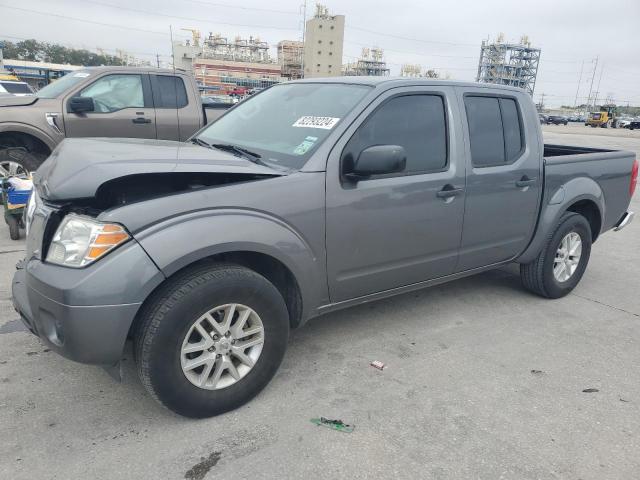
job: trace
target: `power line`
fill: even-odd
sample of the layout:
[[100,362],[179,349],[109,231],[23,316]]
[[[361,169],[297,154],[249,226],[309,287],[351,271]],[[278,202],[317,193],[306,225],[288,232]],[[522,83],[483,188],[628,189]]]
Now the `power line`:
[[173,19],[201,22],[205,22],[208,21],[220,25],[245,27],[280,30],[298,30],[298,28],[272,26],[268,25],[246,24],[233,23],[209,20],[202,18],[188,17],[172,15],[153,11],[115,5],[95,0],[84,0],[84,3],[89,3],[116,9],[119,10],[123,10],[166,18]]
[[295,15],[300,15],[300,13],[295,11],[288,11],[269,9],[253,7],[249,7],[237,5],[215,3],[202,0],[184,0],[191,3],[227,8],[255,11],[284,14]]
[[[132,51],[124,48],[120,49],[96,47],[92,47],[84,45],[79,45],[67,43],[63,43],[55,41],[51,42],[47,42],[52,44],[61,45],[70,48],[81,50],[103,50],[107,52],[116,52],[116,53],[120,50],[126,53],[155,57],[158,55],[163,58],[171,58],[171,55],[167,55],[155,53],[147,52]],[[31,38],[21,37],[9,35],[0,34],[0,38],[10,39],[17,40],[25,41],[30,40],[35,40],[37,39]],[[37,41],[43,42],[41,40],[37,40]]]
[[359,31],[381,36],[398,39],[405,40],[413,42],[426,43],[455,46],[478,47],[478,45],[476,44],[449,42],[421,39],[419,39],[408,37],[392,34],[367,29],[359,27],[350,26],[346,26],[345,29]]
[[142,32],[167,36],[167,32],[163,32],[143,29],[102,22],[98,22],[64,15],[48,12],[4,5],[0,3],[0,8],[10,9],[24,12],[31,13],[76,21],[98,25],[118,28],[126,30],[138,31]]
[[[386,48],[382,48],[386,53],[386,51],[404,54],[420,56],[429,57],[452,58],[473,59],[477,59],[477,57],[473,56],[451,55],[437,54],[426,53],[420,52],[412,52]],[[372,44],[368,44],[345,40],[344,43],[358,46],[363,47],[372,47]]]

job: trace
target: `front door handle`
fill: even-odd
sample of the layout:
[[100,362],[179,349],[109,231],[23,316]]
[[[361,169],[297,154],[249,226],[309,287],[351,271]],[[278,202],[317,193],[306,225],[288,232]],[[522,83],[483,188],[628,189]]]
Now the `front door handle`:
[[516,181],[516,187],[521,188],[529,186],[534,185],[536,181],[536,177],[532,179],[525,175],[520,180]]
[[147,124],[151,123],[151,119],[143,118],[144,117],[140,117],[132,119],[132,123],[137,124]]
[[445,199],[457,196],[464,192],[463,188],[456,187],[450,184],[446,184],[441,190],[436,193],[437,197]]

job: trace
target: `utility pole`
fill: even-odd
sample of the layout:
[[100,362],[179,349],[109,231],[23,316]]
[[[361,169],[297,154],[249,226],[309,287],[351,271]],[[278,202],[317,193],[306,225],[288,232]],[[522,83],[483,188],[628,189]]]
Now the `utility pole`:
[[[604,64],[601,65],[601,70],[599,78],[598,86],[597,86],[595,98],[597,99],[598,94],[600,90],[600,86],[602,78],[604,67],[603,69]],[[594,111],[596,106],[596,101],[594,101]]]
[[173,34],[172,25],[169,25],[170,30],[171,50],[172,56],[171,54],[172,60],[172,66],[174,74],[175,74],[175,60],[174,47]]
[[574,108],[577,107],[577,101],[580,87],[581,81],[583,75],[584,63],[584,59],[582,62],[579,80],[576,92],[576,94],[574,102]]
[[590,102],[593,89],[593,85],[597,68],[598,62],[598,57],[596,57],[595,62],[594,70],[593,71],[591,83],[589,93],[587,105],[589,105],[589,101]]
[[160,68],[160,58],[159,54],[156,54],[157,68]]
[[301,73],[301,78],[304,78],[304,54],[305,46],[306,28],[307,6],[307,0],[304,0],[304,2],[302,6],[303,23],[302,40],[302,49],[301,68],[302,72]]

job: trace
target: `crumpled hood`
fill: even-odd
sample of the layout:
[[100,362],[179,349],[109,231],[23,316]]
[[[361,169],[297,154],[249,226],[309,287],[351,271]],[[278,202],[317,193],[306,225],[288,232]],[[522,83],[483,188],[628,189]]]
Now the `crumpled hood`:
[[0,96],[0,107],[26,106],[31,105],[35,103],[39,100],[37,96],[19,96],[9,95],[7,96]]
[[229,153],[182,142],[119,138],[87,138],[85,139],[67,139],[62,142],[36,172],[34,176],[34,182],[41,197],[53,201],[68,200],[94,197],[98,189],[103,183],[117,178],[144,173],[215,173],[253,175],[280,176],[284,173],[255,163]]

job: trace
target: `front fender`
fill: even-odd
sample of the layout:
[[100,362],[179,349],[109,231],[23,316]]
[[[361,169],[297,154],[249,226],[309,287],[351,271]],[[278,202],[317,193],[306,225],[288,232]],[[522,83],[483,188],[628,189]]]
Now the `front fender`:
[[602,220],[605,214],[605,202],[603,193],[597,182],[587,177],[579,177],[571,180],[546,193],[544,199],[533,239],[523,253],[517,258],[516,262],[525,264],[534,260],[542,249],[549,236],[558,223],[562,215],[574,204],[583,200],[589,200],[597,206]]
[[26,134],[34,137],[41,141],[52,151],[63,137],[58,140],[55,139],[39,128],[24,123],[14,122],[0,122],[0,133],[7,132],[17,132]]
[[279,260],[292,272],[298,283],[303,301],[303,318],[308,318],[312,308],[321,302],[321,293],[326,286],[323,262],[303,236],[290,225],[282,220],[259,211],[243,209],[206,209],[167,219],[151,226],[135,235],[136,239],[142,246],[164,274],[168,276],[197,261],[214,255],[235,252],[252,252],[265,254]]

